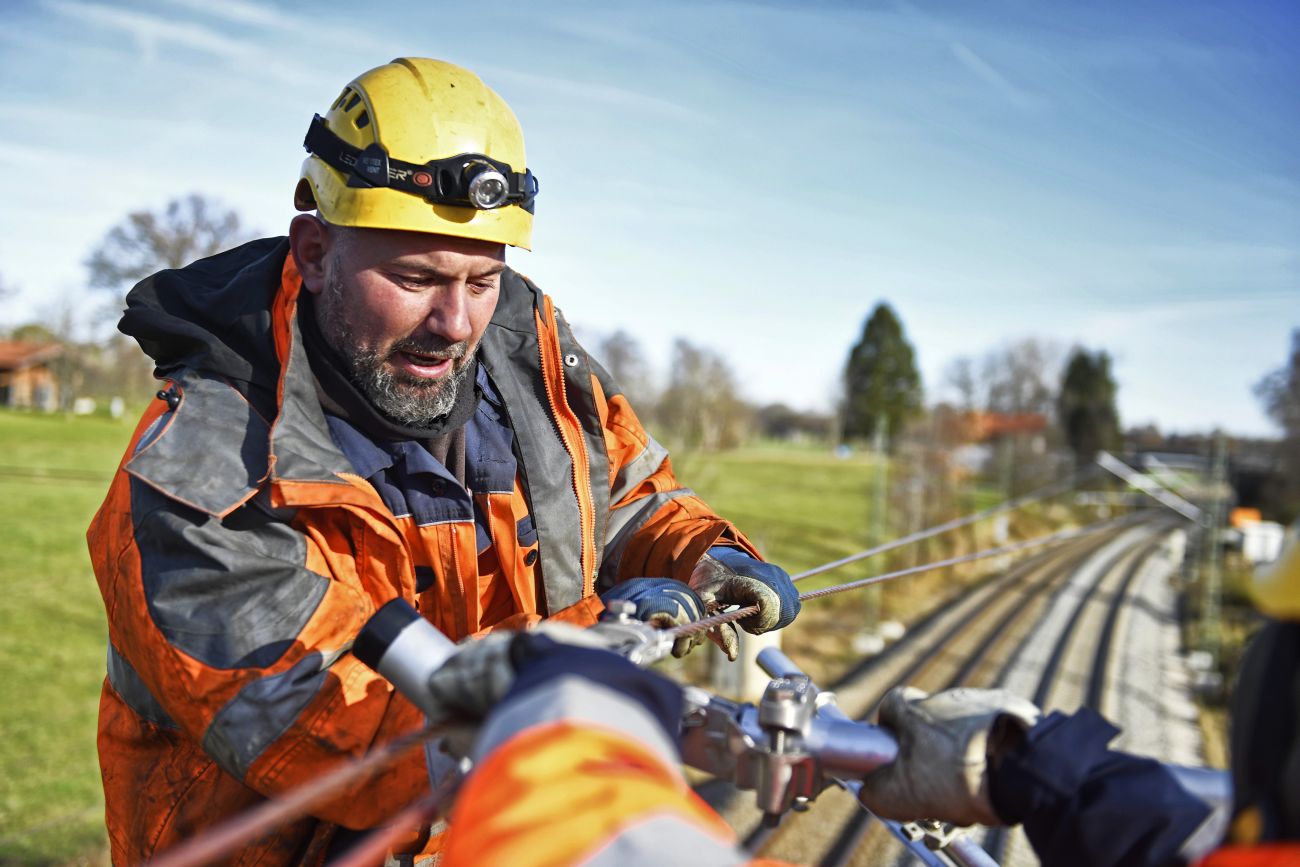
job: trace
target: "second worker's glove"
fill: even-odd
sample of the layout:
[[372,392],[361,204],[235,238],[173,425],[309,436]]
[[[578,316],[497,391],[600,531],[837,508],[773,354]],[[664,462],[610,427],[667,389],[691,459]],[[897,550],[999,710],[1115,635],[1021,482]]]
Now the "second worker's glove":
[[494,632],[480,638],[469,637],[459,642],[459,649],[430,676],[426,685],[430,701],[425,705],[430,723],[443,724],[453,720],[457,723],[444,735],[447,751],[457,755],[465,755],[477,732],[478,725],[514,685],[517,672],[527,664],[558,647],[576,647],[606,651],[611,644],[603,637],[599,626],[584,629],[566,624],[543,622],[528,630],[521,632],[506,631]]
[[1029,701],[1004,690],[958,688],[930,695],[912,687],[895,687],[883,698],[878,722],[897,737],[899,749],[896,761],[871,773],[863,781],[859,797],[864,806],[881,817],[903,821],[934,819],[958,825],[1003,825],[990,800],[988,769],[990,758],[1019,741],[1040,718],[1040,710]]
[[[633,616],[638,620],[652,626],[663,629],[684,625],[699,619],[704,615],[705,606],[700,597],[687,585],[679,581],[667,578],[634,578],[622,582],[601,595],[601,600],[608,608],[612,602],[621,601],[631,602],[636,608]],[[673,642],[672,654],[679,659],[704,640],[702,632],[680,637]]]
[[[689,584],[703,602],[706,614],[712,614],[727,607],[756,605],[760,608],[757,613],[739,621],[737,625],[753,635],[784,627],[793,621],[799,612],[801,605],[798,594],[789,575],[778,566],[758,560],[738,548],[712,547],[698,562],[691,576]],[[733,662],[737,657],[739,646],[734,624],[725,624],[709,634]]]

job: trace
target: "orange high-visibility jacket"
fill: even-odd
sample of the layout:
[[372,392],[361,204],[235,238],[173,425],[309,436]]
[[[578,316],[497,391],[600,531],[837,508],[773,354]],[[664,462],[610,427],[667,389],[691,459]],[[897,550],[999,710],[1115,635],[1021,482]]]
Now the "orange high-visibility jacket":
[[525,668],[509,694],[492,712],[477,735],[473,751],[475,765],[457,797],[441,864],[447,867],[506,864],[515,867],[661,867],[715,867],[744,864],[776,866],[777,862],[750,860],[738,846],[733,830],[692,791],[681,771],[673,732],[678,726],[682,703],[664,699],[679,688],[610,654],[570,649]]
[[[133,864],[422,723],[418,711],[348,653],[364,621],[389,599],[405,597],[453,640],[498,626],[518,627],[549,616],[590,624],[601,610],[595,591],[634,576],[686,578],[700,555],[719,541],[753,550],[739,533],[675,480],[666,451],[646,434],[626,400],[579,346],[549,298],[515,272],[504,272],[497,311],[481,342],[480,360],[504,407],[518,465],[512,490],[472,491],[473,505],[486,520],[490,545],[482,549],[472,513],[422,520],[392,511],[331,439],[295,318],[300,282],[285,239],[265,239],[145,280],[131,292],[121,328],[139,341],[168,385],[141,420],[105,501],[88,531],[88,542],[109,622],[108,673],[101,696],[99,748],[113,861]],[[317,859],[335,827],[374,827],[429,788],[426,762],[414,761],[352,790],[235,856],[236,864],[288,864]]]

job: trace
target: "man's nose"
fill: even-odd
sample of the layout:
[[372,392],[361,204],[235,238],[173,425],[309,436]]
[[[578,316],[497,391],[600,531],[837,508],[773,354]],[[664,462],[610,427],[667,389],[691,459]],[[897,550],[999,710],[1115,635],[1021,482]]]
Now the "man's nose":
[[462,285],[445,286],[436,294],[433,306],[426,317],[426,327],[432,333],[450,342],[457,343],[468,340],[472,335],[472,328],[470,323],[467,286]]

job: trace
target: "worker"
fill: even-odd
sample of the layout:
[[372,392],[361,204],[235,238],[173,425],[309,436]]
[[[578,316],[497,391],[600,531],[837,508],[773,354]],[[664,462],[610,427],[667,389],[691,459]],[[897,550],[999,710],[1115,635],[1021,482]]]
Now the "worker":
[[[309,127],[288,237],[262,239],[144,280],[132,290],[119,327],[151,356],[163,387],[141,419],[87,538],[110,626],[107,670],[101,698],[98,742],[112,860],[134,864],[422,724],[422,715],[348,652],[363,622],[390,599],[405,598],[452,640],[551,621],[590,625],[602,610],[601,596],[631,602],[640,619],[667,627],[724,607],[757,604],[759,612],[740,624],[751,633],[782,628],[798,614],[799,600],[785,571],[763,561],[742,534],[676,481],[666,450],[647,434],[619,387],[576,341],[550,297],[504,263],[506,246],[529,249],[538,182],[526,163],[520,124],[502,99],[469,71],[434,59],[402,58],[359,75]],[[240,863],[310,863],[338,850],[351,831],[374,827],[427,789],[432,769],[420,760],[352,789],[231,857]],[[394,853],[416,863],[439,850],[439,832],[425,828]],[[734,658],[734,629],[710,635]],[[673,647],[680,656],[699,640],[691,636]]]
[[[1247,652],[1232,703],[1232,774],[1235,805],[1226,839],[1204,839],[1212,808],[1185,789],[1160,762],[1107,748],[1117,729],[1089,709],[1043,716],[1033,704],[1004,690],[954,689],[932,695],[904,687],[891,691],[883,702],[879,721],[899,739],[898,759],[866,777],[859,793],[863,804],[878,815],[903,821],[935,819],[960,825],[1022,825],[1044,867],[1161,867],[1192,863],[1205,867],[1300,867],[1300,549],[1296,525],[1281,559],[1254,587],[1259,608],[1268,618]],[[733,831],[691,791],[677,766],[682,702],[680,687],[601,649],[599,627],[578,634],[560,624],[537,634],[497,635],[453,657],[429,679],[431,698],[442,717],[485,721],[471,750],[476,766],[456,801],[445,863],[449,867],[478,864],[552,865],[617,863],[621,866],[743,864]]]

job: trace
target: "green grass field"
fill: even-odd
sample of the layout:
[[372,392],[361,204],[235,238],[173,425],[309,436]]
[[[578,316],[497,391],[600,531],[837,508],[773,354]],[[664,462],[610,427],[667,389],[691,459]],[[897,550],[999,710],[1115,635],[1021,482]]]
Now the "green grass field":
[[95,747],[98,692],[103,678],[106,628],[100,598],[89,565],[84,533],[132,430],[132,422],[0,412],[0,536],[5,548],[0,564],[0,669],[3,673],[3,699],[0,703],[0,864],[44,864],[72,862],[103,850],[102,801]]
[[[8,553],[0,562],[0,668],[4,673],[3,700],[0,704],[0,865],[59,864],[103,860],[102,800],[95,751],[97,700],[104,669],[105,627],[99,595],[89,565],[83,535],[132,430],[132,421],[0,413],[0,534]],[[795,572],[863,548],[867,540],[869,490],[875,476],[870,457],[835,458],[824,451],[771,446],[713,455],[681,455],[674,462],[680,477],[745,530],[767,556]]]
[[689,454],[673,458],[675,472],[682,482],[696,491],[716,510],[741,528],[767,559],[777,562],[793,574],[863,549],[869,544],[869,507],[875,475],[873,457],[860,454],[841,460],[825,450],[769,445],[712,454]]

